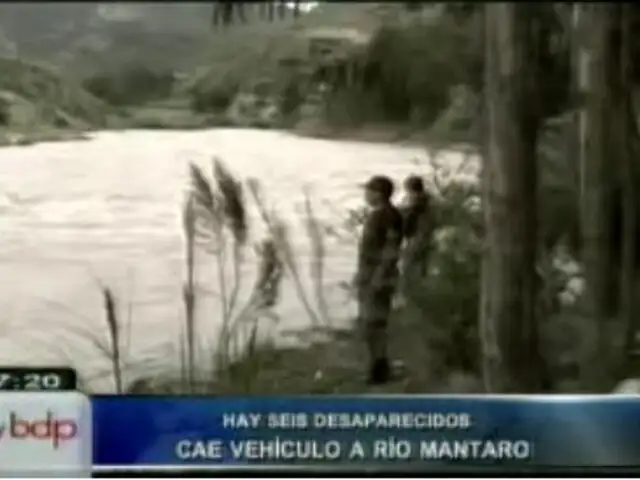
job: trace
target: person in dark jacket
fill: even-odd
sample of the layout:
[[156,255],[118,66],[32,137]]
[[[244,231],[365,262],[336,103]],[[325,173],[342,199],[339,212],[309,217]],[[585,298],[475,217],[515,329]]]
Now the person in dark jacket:
[[[428,267],[428,256],[431,245],[431,238],[434,226],[431,209],[431,199],[420,177],[413,175],[407,178],[404,183],[406,202],[400,209],[403,221],[403,237],[405,242],[402,254],[402,267],[403,285],[402,290],[420,280],[426,276]],[[406,291],[401,292],[406,295]]]
[[388,177],[374,176],[365,184],[365,199],[371,210],[365,220],[359,249],[356,285],[358,296],[358,318],[360,325],[364,330],[369,356],[369,383],[374,384],[386,383],[390,379],[391,369],[387,351],[388,338],[387,329],[393,299],[399,275],[398,264],[402,235],[402,218],[398,210],[392,205],[391,200],[394,189],[393,183]]

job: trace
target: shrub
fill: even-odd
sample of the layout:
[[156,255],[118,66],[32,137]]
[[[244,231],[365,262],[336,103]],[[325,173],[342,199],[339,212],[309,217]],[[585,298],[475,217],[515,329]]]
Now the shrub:
[[[460,20],[446,15],[441,22],[429,23],[417,20],[406,24],[386,25],[378,30],[362,55],[363,70],[361,82],[346,95],[359,99],[351,105],[341,100],[343,106],[353,111],[347,114],[351,119],[363,115],[357,110],[368,104],[367,120],[389,122],[409,122],[421,125],[429,125],[448,104],[450,88],[455,85],[480,83],[471,77],[473,69],[481,56],[481,52],[473,50],[475,43],[472,21],[476,18]],[[338,86],[333,96],[345,96],[345,88]],[[364,96],[368,99],[364,104],[361,100]]]
[[225,85],[218,85],[212,88],[207,89],[201,88],[194,88],[189,92],[191,109],[195,112],[200,113],[217,113],[226,110],[232,103],[239,90],[239,85],[227,84]]
[[249,86],[261,78],[270,77],[261,67],[263,61],[261,54],[253,47],[245,51],[239,52],[231,58],[216,63],[192,80],[188,92],[193,110],[202,113],[219,113],[225,110],[232,104],[235,97],[240,91],[249,90]]
[[96,96],[114,105],[139,104],[171,96],[174,84],[174,76],[172,72],[156,72],[141,66],[132,66],[117,72],[97,74],[84,80],[83,84],[84,88]]
[[[417,127],[429,126],[449,105],[449,93],[452,87],[463,85],[477,93],[483,86],[483,54],[481,38],[482,16],[479,10],[469,5],[460,5],[459,8],[449,8],[438,18],[416,18],[407,21],[387,24],[379,28],[363,53],[357,53],[363,66],[360,82],[352,89],[340,84],[334,85],[335,102],[340,104],[343,111],[339,117],[372,122],[408,123]],[[540,82],[540,113],[545,119],[566,109],[569,99],[569,50],[560,40],[563,30],[558,14],[552,9],[541,8],[536,12],[540,17],[541,32],[538,58],[531,59],[538,62],[544,81]],[[367,105],[365,114],[360,111],[363,105]],[[356,101],[350,102],[344,98],[353,97]]]

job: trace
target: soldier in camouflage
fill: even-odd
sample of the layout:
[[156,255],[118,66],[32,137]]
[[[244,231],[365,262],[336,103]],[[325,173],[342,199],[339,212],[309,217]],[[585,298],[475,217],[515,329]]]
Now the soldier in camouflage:
[[399,274],[398,262],[402,237],[402,219],[400,214],[390,201],[395,187],[389,178],[382,176],[375,176],[365,184],[365,199],[371,210],[365,221],[360,244],[356,280],[359,311],[358,319],[365,336],[369,355],[369,384],[384,384],[390,379],[391,369],[387,351],[387,327],[392,306],[392,302]]
[[431,246],[434,227],[434,221],[431,210],[431,199],[420,177],[412,175],[407,178],[404,183],[406,202],[400,209],[403,220],[403,236],[405,243],[402,254],[401,264],[402,268],[402,278],[401,293],[406,298],[411,293],[407,290],[412,286],[416,285],[427,275],[428,259]]

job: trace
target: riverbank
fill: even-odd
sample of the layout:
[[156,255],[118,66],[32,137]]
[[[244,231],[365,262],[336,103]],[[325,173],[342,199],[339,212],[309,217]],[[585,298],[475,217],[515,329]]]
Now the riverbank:
[[[443,229],[434,238],[431,254],[429,275],[420,280],[403,305],[396,306],[389,322],[389,353],[394,365],[394,380],[383,386],[368,386],[367,381],[367,352],[362,333],[357,327],[355,319],[341,329],[309,328],[291,333],[296,347],[281,348],[274,343],[261,344],[248,338],[247,347],[238,358],[229,360],[225,356],[215,372],[204,376],[197,370],[190,375],[182,369],[180,376],[154,375],[140,378],[127,389],[127,393],[148,394],[359,394],[370,392],[396,394],[425,393],[480,393],[484,389],[476,373],[478,346],[475,327],[478,290],[475,281],[479,265],[477,242],[471,217],[479,213],[470,209],[459,199],[445,195],[434,206],[434,214],[441,220]],[[313,291],[319,306],[318,317],[322,318],[323,288],[321,279]],[[228,349],[222,335],[217,340],[216,351],[209,352],[203,358],[212,358]],[[284,263],[286,271],[295,277],[301,274],[290,256]],[[310,241],[323,243],[316,227]],[[312,212],[308,212],[307,221],[319,227]],[[356,234],[356,225],[351,225],[351,234]],[[286,243],[277,245],[287,252]],[[312,262],[323,262],[320,256]]]
[[326,127],[295,127],[287,131],[302,137],[341,141],[353,141],[380,144],[390,144],[414,147],[422,147],[434,149],[443,148],[449,151],[458,151],[464,153],[474,152],[476,148],[472,146],[468,133],[461,132],[453,136],[436,134],[428,128],[419,129],[402,125],[387,124],[387,125],[374,124],[348,129],[341,129]]
[[[257,202],[246,194],[250,238],[245,245],[248,283],[235,307],[241,313],[259,263],[253,249],[265,236],[264,221],[254,210],[257,205],[272,207],[284,220],[291,237],[283,250],[297,265],[306,299],[302,299],[290,267],[271,316],[260,316],[260,331],[275,337],[313,325],[340,325],[345,330],[326,332],[310,330],[298,334],[300,348],[276,349],[268,345],[255,345],[247,353],[215,375],[209,373],[196,389],[203,392],[368,392],[363,342],[347,323],[355,305],[347,302],[341,285],[354,274],[355,240],[351,214],[362,205],[361,191],[355,186],[374,171],[398,180],[419,171],[437,196],[439,227],[432,259],[433,272],[420,287],[422,310],[397,310],[390,324],[391,356],[404,364],[403,377],[381,389],[391,393],[475,390],[458,386],[477,369],[477,339],[466,339],[477,334],[479,258],[482,221],[472,184],[478,173],[458,171],[468,160],[455,154],[429,164],[423,148],[401,148],[357,142],[312,141],[276,132],[223,129],[207,131],[136,132],[97,135],[89,142],[7,149],[0,156],[6,195],[2,210],[6,233],[0,241],[4,255],[0,279],[7,290],[0,304],[17,322],[0,337],[0,354],[5,365],[73,363],[91,392],[114,392],[110,363],[114,355],[101,355],[117,342],[125,379],[119,392],[159,393],[163,391],[188,392],[177,373],[185,361],[180,349],[185,335],[183,285],[185,235],[179,217],[189,157],[211,177],[211,155],[229,160],[238,180],[253,177],[263,182],[266,201]],[[196,369],[213,370],[220,325],[219,281],[208,252],[199,250],[202,277],[199,282]],[[325,250],[311,238],[307,222],[300,223],[304,197],[300,188],[308,181],[321,198],[312,195],[322,233],[327,226]],[[119,315],[121,343],[110,340],[96,278],[113,289]],[[567,329],[553,317],[557,330],[550,338],[576,345],[578,327]],[[317,323],[306,307],[321,312],[319,285],[331,311]],[[325,259],[321,282],[316,280],[316,254]],[[58,351],[49,341],[52,335],[63,340]],[[224,284],[233,284],[233,272],[227,270]]]
[[31,129],[0,129],[0,147],[19,146],[26,146],[33,145],[37,143],[73,141],[84,140],[89,140],[89,130],[84,131],[72,129],[59,129],[47,127],[40,127]]
[[[143,129],[176,130],[204,129],[217,127],[232,128],[257,128],[256,126],[247,127],[247,119],[233,116],[223,111],[216,113],[199,113],[192,111],[187,99],[172,98],[168,100],[122,109],[117,116],[110,117],[110,129]],[[424,145],[428,138],[428,131],[424,129],[417,129],[404,124],[371,124],[348,128],[331,126],[319,121],[299,122],[292,126],[286,121],[275,121],[268,125],[262,125],[260,129],[271,130],[284,130],[302,137],[342,141],[340,140],[374,143],[406,144],[415,146]]]
[[[77,124],[63,127],[54,127],[48,123],[35,121],[28,125],[12,126],[0,130],[0,146],[30,145],[41,142],[76,140],[86,138],[91,131],[104,130],[110,131],[131,130],[204,130],[218,127],[229,128],[247,128],[247,119],[224,111],[203,113],[193,112],[188,98],[174,97],[141,105],[105,108],[105,120],[102,127],[92,126],[88,123],[81,127]],[[275,120],[270,124],[259,125],[260,130],[284,130],[301,137],[341,141],[341,140],[371,143],[381,143],[414,146],[421,146],[435,143],[428,128],[419,129],[406,124],[372,123],[355,127],[333,126],[319,118],[312,118],[292,124],[282,119]]]
[[419,132],[406,126],[389,124],[381,125],[367,125],[359,127],[347,128],[336,128],[322,123],[306,122],[293,127],[290,131],[300,136],[312,138],[319,138],[333,140],[345,140],[378,143],[409,143],[418,144],[426,136],[425,132]]
[[164,101],[155,102],[143,105],[122,108],[115,114],[109,117],[109,129],[114,130],[136,129],[179,130],[188,130],[205,129],[219,127],[231,127],[235,126],[224,113],[198,113],[191,110],[186,99],[175,98]]
[[[401,394],[422,393],[482,393],[482,384],[478,377],[468,372],[452,371],[445,376],[437,373],[435,359],[429,357],[430,353],[424,337],[430,330],[424,321],[417,325],[416,318],[404,310],[398,309],[390,320],[390,353],[395,365],[394,379],[386,385],[370,386],[366,384],[367,367],[365,346],[355,327],[340,330],[317,332],[324,339],[312,341],[301,347],[278,348],[266,345],[258,347],[223,370],[214,378],[196,381],[194,390],[195,394],[254,394],[258,395],[307,394],[352,394],[375,393]],[[137,379],[130,387],[127,393],[134,394],[174,395],[189,393],[181,379],[161,376]],[[302,344],[306,337],[314,336],[313,329],[299,334]]]
[[[204,130],[215,128],[235,128],[242,129],[247,127],[235,124],[223,115],[195,115],[185,111],[149,107],[132,110],[123,115],[111,115],[108,127],[99,130],[110,131],[135,130],[165,130],[169,131]],[[370,126],[356,129],[342,130],[316,129],[318,130],[293,128],[284,130],[301,137],[341,141],[353,141],[380,144],[395,144],[411,146],[422,146],[427,144],[429,140],[427,132],[408,131],[402,127],[386,126]],[[92,129],[83,130],[54,128],[47,126],[40,126],[29,129],[0,129],[0,147],[15,146],[26,146],[38,143],[89,140]],[[266,130],[281,130],[279,127]]]
[[108,118],[108,125],[104,128],[96,129],[88,128],[84,129],[72,128],[55,128],[48,125],[40,125],[27,128],[6,128],[0,129],[0,147],[23,146],[29,146],[39,143],[90,140],[92,132],[99,131],[146,130],[174,130],[178,131],[191,130],[204,130],[219,127],[231,128],[235,127],[222,116],[208,115],[194,115],[189,112],[150,107],[132,110],[121,115],[111,114]]

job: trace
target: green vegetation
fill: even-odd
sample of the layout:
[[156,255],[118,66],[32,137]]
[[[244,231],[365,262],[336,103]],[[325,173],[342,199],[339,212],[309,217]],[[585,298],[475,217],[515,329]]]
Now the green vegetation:
[[[478,82],[464,69],[480,56],[476,53],[475,59],[464,54],[469,50],[472,39],[468,25],[445,21],[436,23],[419,21],[413,21],[407,24],[387,25],[378,30],[363,54],[363,79],[352,86],[336,85],[329,99],[328,121],[341,123],[348,122],[354,124],[372,122],[405,124],[426,128],[449,106],[451,87],[458,85],[474,85]],[[369,105],[367,110],[356,107],[363,104]],[[341,109],[331,108],[341,104]],[[456,58],[456,62],[451,62],[450,58]]]
[[[427,7],[407,12],[401,5],[382,7],[377,4],[361,5],[323,5],[288,28],[249,22],[212,34],[230,47],[225,52],[211,48],[210,66],[194,77],[187,88],[193,110],[200,112],[227,113],[236,100],[276,104],[280,114],[274,126],[292,128],[310,135],[359,136],[360,131],[373,131],[372,136],[381,136],[385,139],[409,138],[421,133],[447,131],[466,141],[477,109],[456,117],[456,126],[447,121],[456,105],[458,89],[465,88],[477,96],[482,84],[483,49],[480,39],[482,21],[477,8]],[[540,62],[549,81],[544,85],[542,106],[545,119],[561,113],[568,105],[569,56],[567,46],[559,42],[563,26],[552,13],[543,12],[545,29],[540,38]],[[328,48],[333,59],[312,57],[311,48]],[[349,80],[347,70],[352,67],[354,76]],[[346,17],[337,16],[341,10]],[[363,43],[354,37],[366,39]]]
[[0,143],[29,143],[34,141],[51,140],[58,138],[71,138],[87,130],[106,127],[109,108],[103,102],[49,68],[18,60],[0,58]]
[[[168,128],[235,124],[239,126],[284,127],[311,134],[358,135],[358,130],[388,130],[396,133],[382,137],[393,139],[425,130],[449,107],[451,88],[460,85],[478,86],[481,57],[475,38],[479,23],[473,14],[449,14],[434,6],[407,12],[403,5],[361,4],[340,5],[322,4],[310,13],[282,16],[255,5],[235,8],[233,24],[211,30],[202,22],[211,12],[211,6],[154,6],[118,7],[112,11],[67,7],[65,15],[77,18],[67,34],[48,32],[56,41],[46,41],[36,36],[29,42],[24,38],[24,29],[17,31],[14,24],[44,20],[22,9],[8,9],[6,14],[14,23],[3,28],[7,37],[30,57],[51,59],[69,75],[81,78],[84,88],[114,108],[111,113],[124,113],[112,123],[117,126]],[[326,41],[340,54],[336,64],[322,66],[311,55],[311,44]],[[356,82],[346,85],[340,74],[341,62],[359,63]],[[316,89],[323,81],[330,91],[322,97],[321,108],[306,108],[317,100]],[[371,39],[366,46],[336,47],[336,41],[347,46],[354,36]],[[163,113],[157,104],[181,104],[184,108],[179,116],[174,108]],[[215,121],[202,121],[213,116]]]
[[[321,224],[314,213],[311,198],[306,199],[307,231],[315,253],[308,261],[315,266],[311,292],[304,289],[302,281],[295,281],[298,296],[308,316],[309,328],[298,332],[303,347],[283,349],[258,340],[258,330],[277,320],[273,312],[283,274],[301,280],[300,259],[294,258],[285,223],[265,206],[268,202],[255,179],[244,185],[232,177],[219,161],[214,161],[215,183],[211,184],[197,167],[192,167],[192,188],[183,213],[186,253],[185,258],[187,274],[184,289],[183,336],[177,347],[182,353],[182,363],[175,378],[165,371],[157,376],[142,375],[128,387],[122,383],[122,368],[130,361],[121,355],[122,333],[127,328],[118,316],[116,300],[108,289],[104,290],[106,323],[109,341],[105,344],[89,331],[81,331],[109,358],[117,391],[137,393],[332,393],[361,392],[364,387],[359,335],[350,328],[336,330],[322,307],[325,294],[321,276],[326,225]],[[394,316],[394,332],[392,348],[405,362],[406,376],[383,389],[390,392],[461,391],[481,391],[476,369],[477,337],[473,332],[478,292],[475,277],[478,265],[477,231],[478,211],[470,211],[461,201],[471,193],[461,185],[452,184],[442,191],[438,206],[443,229],[453,228],[453,235],[438,237],[431,276],[425,280],[427,295],[422,291],[419,297],[428,299],[426,304],[410,302],[410,307],[398,309]],[[197,302],[196,272],[200,267],[194,260],[194,247],[199,238],[218,245],[212,265],[220,273],[215,288],[221,292],[221,312],[214,312],[217,344],[214,351],[203,351],[194,340],[199,337],[194,306]],[[245,213],[251,200],[259,207],[268,232],[258,251],[260,267],[252,293],[243,304],[237,296],[239,287],[246,280],[237,275],[252,245]],[[355,224],[346,221],[331,233],[355,241]],[[459,284],[469,285],[462,302]],[[225,277],[226,265],[232,265],[233,276]]]
[[171,96],[175,81],[173,72],[165,72],[157,73],[139,65],[121,71],[117,75],[111,74],[97,74],[86,78],[83,82],[83,87],[89,92],[113,105],[121,106],[126,105],[139,105],[154,100]]
[[[340,224],[326,225],[315,216],[312,198],[306,197],[306,229],[314,253],[310,259],[294,258],[286,225],[268,206],[268,200],[255,179],[244,184],[233,178],[219,160],[214,161],[215,182],[209,182],[201,169],[191,167],[191,193],[183,211],[185,254],[184,313],[175,320],[181,323],[182,337],[176,341],[175,350],[180,352],[181,363],[156,372],[128,371],[129,382],[123,381],[123,371],[137,362],[124,354],[125,308],[107,287],[104,291],[107,340],[84,328],[77,331],[108,358],[118,393],[155,394],[205,394],[360,393],[366,390],[362,341],[355,325],[335,327],[322,306],[326,294],[321,275],[324,261],[324,246],[333,237],[343,242],[356,242],[361,212],[345,212]],[[469,393],[485,391],[481,379],[481,348],[477,325],[480,294],[479,272],[484,229],[477,185],[451,180],[452,172],[446,172],[434,153],[433,164],[416,168],[434,168],[438,173],[431,182],[438,228],[432,246],[429,274],[410,293],[406,304],[397,307],[392,317],[391,356],[402,361],[402,375],[387,386],[374,388],[374,392],[403,393],[434,392]],[[582,333],[578,311],[580,268],[562,247],[554,247],[539,267],[544,289],[537,304],[543,324],[543,350],[551,382],[547,389],[559,392],[576,392],[580,344],[575,341]],[[277,304],[279,285],[284,274],[296,280],[296,294],[307,315],[307,326],[294,334],[300,346],[283,348],[270,341],[261,341],[260,331],[279,321],[272,308]],[[214,319],[208,328],[214,329],[216,344],[210,351],[196,341],[208,326],[196,320],[199,287],[194,283],[199,268],[213,268],[220,273],[215,284],[207,287],[220,292],[221,311],[198,313]],[[257,260],[260,265],[251,296],[242,303],[236,292],[247,279],[236,275],[247,261],[255,242],[245,213],[252,202],[259,208],[269,235],[259,243]],[[202,266],[194,261],[195,244],[203,241],[219,246],[210,265]],[[310,263],[313,277],[304,282],[301,261]],[[466,168],[474,162],[471,156],[463,164]]]
[[137,65],[109,73],[96,74],[85,78],[82,84],[84,89],[113,107],[109,123],[110,128],[173,129],[193,129],[211,127],[230,124],[224,116],[199,111],[190,105],[190,99],[181,94],[179,83],[172,71],[159,72]]
[[[248,13],[246,23],[239,21],[232,27],[213,30],[211,43],[204,49],[204,66],[190,80],[186,88],[194,111],[224,113],[233,105],[235,100],[255,104],[256,118],[260,115],[260,103],[276,105],[279,111],[274,127],[293,127],[299,118],[301,109],[313,89],[312,81],[315,60],[310,57],[311,35],[321,39],[324,31],[332,39],[348,38],[356,32],[365,37],[373,33],[387,17],[394,18],[400,7],[381,8],[378,4],[360,4],[340,5],[324,4],[307,14],[300,16],[297,20],[290,18],[272,23]],[[240,118],[239,123],[251,124],[251,118]],[[230,112],[231,122],[239,116]]]
[[[558,392],[601,391],[608,389],[606,376],[618,376],[634,338],[635,247],[638,235],[633,224],[637,181],[634,163],[637,134],[627,73],[634,70],[627,38],[610,41],[625,24],[618,6],[590,12],[594,45],[582,45],[569,21],[572,12],[556,6],[458,5],[440,9],[382,8],[378,5],[326,5],[316,12],[279,24],[248,19],[239,25],[227,19],[211,34],[206,68],[194,75],[176,76],[171,69],[125,68],[87,78],[85,87],[117,108],[123,126],[177,127],[186,123],[194,127],[216,124],[296,128],[311,125],[305,133],[349,136],[373,127],[426,141],[433,153],[462,144],[483,152],[487,174],[480,186],[434,180],[436,231],[429,273],[394,313],[392,350],[404,363],[405,375],[382,390],[393,392],[553,391]],[[257,182],[240,183],[216,160],[213,184],[194,166],[191,171],[191,193],[183,214],[187,279],[184,286],[179,373],[143,374],[129,386],[122,375],[132,360],[122,357],[122,318],[111,290],[104,288],[107,346],[83,330],[109,359],[117,393],[326,393],[363,391],[359,337],[355,327],[336,331],[327,315],[322,273],[328,234],[355,242],[359,212],[345,212],[345,225],[323,225],[314,214],[312,199],[306,198],[306,225],[313,256],[297,260],[290,245],[286,225],[268,206]],[[38,107],[36,119],[55,124],[68,117],[92,126],[105,121],[105,105],[81,89],[72,91],[53,74],[14,60],[8,62],[4,89]],[[299,335],[308,344],[294,350],[260,342],[260,325],[278,320],[272,311],[283,274],[291,276],[310,327]],[[214,313],[217,344],[214,352],[198,348],[195,245],[199,239],[217,246],[213,260],[221,308]],[[238,298],[242,267],[256,245],[261,268],[250,298],[243,305]],[[333,28],[323,36],[348,45],[334,48],[327,63],[312,57],[310,31],[327,24]],[[571,60],[584,50],[595,57],[588,90],[572,96],[577,69]],[[269,234],[265,241],[253,246],[246,213],[250,200],[258,207]],[[5,96],[0,104],[0,124],[15,124],[14,97]],[[587,135],[578,139],[574,107],[589,118]],[[299,262],[309,261],[312,289],[305,289]],[[485,129],[479,129],[480,105],[486,106]],[[612,299],[612,285],[621,285],[621,299]],[[611,220],[624,216],[624,231]],[[631,64],[618,69],[612,57]],[[613,194],[625,195],[624,208]]]

